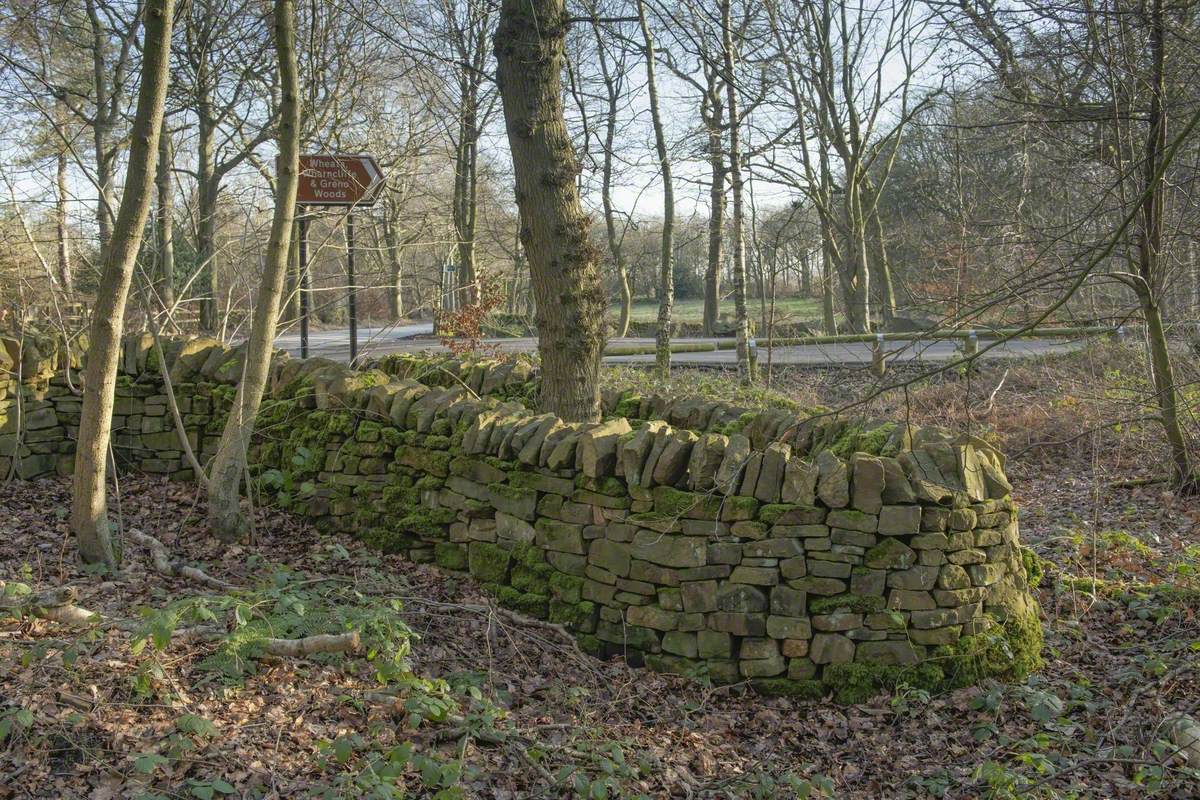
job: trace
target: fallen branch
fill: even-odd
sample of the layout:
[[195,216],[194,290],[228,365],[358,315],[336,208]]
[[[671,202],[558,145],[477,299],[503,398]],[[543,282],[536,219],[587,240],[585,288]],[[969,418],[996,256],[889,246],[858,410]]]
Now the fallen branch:
[[353,652],[359,648],[361,640],[357,631],[340,634],[321,634],[295,639],[279,639],[271,638],[263,641],[263,646],[266,653],[276,656],[298,658],[320,653]]
[[[75,627],[89,627],[100,621],[100,615],[75,605],[74,602],[77,598],[77,590],[70,586],[63,586],[28,595],[0,596],[0,609],[13,610],[41,619],[57,622]],[[3,594],[6,584],[0,580],[0,595]]]
[[496,606],[490,606],[487,610],[514,625],[545,630],[556,634],[562,639],[570,644],[572,648],[578,650],[578,640],[563,625],[525,616],[504,608]]
[[1119,480],[1108,483],[1108,488],[1112,489],[1125,488],[1136,488],[1164,483],[1168,482],[1169,476],[1159,476],[1146,478]]
[[172,561],[164,545],[154,537],[135,529],[130,529],[127,533],[128,538],[149,550],[154,569],[157,573],[166,577],[182,577],[213,589],[226,590],[236,589],[234,585],[220,579],[212,577],[199,568],[177,561]]

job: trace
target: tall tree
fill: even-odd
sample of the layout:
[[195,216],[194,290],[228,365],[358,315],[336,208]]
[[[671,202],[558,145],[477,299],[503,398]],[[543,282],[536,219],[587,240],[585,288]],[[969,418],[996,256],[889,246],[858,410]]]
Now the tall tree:
[[126,302],[153,194],[156,162],[169,76],[169,57],[175,0],[147,0],[145,11],[145,31],[137,108],[132,128],[125,186],[112,234],[103,252],[103,266],[91,323],[80,425],[77,437],[71,519],[83,561],[117,566],[107,519],[105,483],[118,366]]
[[590,221],[582,209],[575,180],[579,167],[564,116],[561,76],[568,19],[563,0],[503,0],[494,42],[505,124],[513,162],[522,245],[528,258],[536,303],[536,317],[543,376],[540,402],[543,408],[569,421],[587,421],[599,418],[599,363],[605,340],[607,297],[603,285],[597,252],[589,236]]
[[745,224],[743,175],[741,161],[742,155],[738,106],[738,86],[735,69],[738,58],[735,48],[730,0],[721,0],[722,40],[722,54],[729,126],[729,145],[728,152],[733,206],[732,214],[733,277],[735,300],[735,328],[737,361],[740,380],[748,384],[755,381],[755,366],[751,356],[749,345],[750,333],[746,295]]
[[277,142],[278,150],[275,204],[263,278],[259,288],[250,338],[246,346],[243,375],[214,460],[209,485],[208,519],[212,533],[224,541],[235,541],[243,535],[246,525],[241,509],[239,488],[245,469],[247,452],[269,373],[281,298],[285,287],[299,176],[300,118],[298,66],[295,45],[295,9],[293,0],[274,0],[274,37],[278,63],[280,100]]
[[660,107],[656,76],[654,40],[649,26],[644,0],[638,0],[637,6],[645,59],[649,102],[663,192],[663,216],[659,268],[658,297],[659,305],[656,334],[656,367],[660,378],[668,378],[670,374],[670,344],[672,332],[672,308],[674,300],[673,266],[674,248],[673,244],[675,204],[670,161]]
[[[618,232],[617,211],[613,201],[614,166],[617,157],[616,144],[620,107],[629,69],[624,37],[607,37],[603,31],[595,5],[590,8],[592,25],[597,49],[597,60],[603,86],[604,122],[600,145],[602,162],[600,191],[608,246],[614,263],[620,302],[618,322],[614,332],[619,339],[628,335],[632,311],[633,295],[628,266],[623,244],[626,225]],[[616,48],[610,60],[609,47]]]

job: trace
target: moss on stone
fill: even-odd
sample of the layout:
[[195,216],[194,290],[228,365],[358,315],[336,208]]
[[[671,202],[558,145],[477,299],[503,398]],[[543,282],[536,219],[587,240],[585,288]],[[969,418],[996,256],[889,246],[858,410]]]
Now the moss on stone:
[[445,526],[449,525],[455,519],[455,512],[451,509],[438,508],[434,509],[420,508],[412,511],[397,521],[397,529],[427,537],[437,537],[445,535]]
[[1022,563],[1026,573],[1028,585],[1035,588],[1040,585],[1044,575],[1043,561],[1036,553],[1029,548],[1021,546],[1020,552]]
[[824,668],[821,681],[832,690],[834,701],[845,704],[856,704],[865,702],[885,691],[889,691],[902,684],[933,692],[943,689],[945,677],[940,665],[934,662],[927,661],[913,666],[899,666],[862,663],[830,664]]
[[576,603],[567,602],[556,597],[551,597],[549,601],[549,622],[565,625],[573,629],[579,629],[588,625],[591,621],[595,611],[595,605],[590,601],[583,601]]
[[511,553],[495,544],[486,542],[472,542],[469,547],[469,570],[480,582],[502,584],[507,583],[511,559]]
[[543,562],[531,565],[520,563],[514,565],[511,572],[511,586],[523,592],[550,595],[549,578],[557,572],[548,564]]
[[726,423],[712,427],[714,432],[728,436],[739,433],[751,424],[757,415],[755,412],[744,412],[736,419]]
[[497,599],[501,606],[525,615],[541,619],[547,618],[548,612],[549,598],[543,594],[522,592],[510,586],[502,586],[497,593]]
[[581,599],[584,582],[583,578],[556,571],[548,580],[551,593],[557,598],[567,603],[577,603]]
[[1034,611],[1010,614],[1006,620],[981,633],[962,637],[953,646],[938,649],[929,663],[938,663],[946,676],[945,688],[955,688],[975,684],[986,678],[994,678],[1007,681],[1021,681],[1042,665],[1043,634],[1040,622]]
[[618,417],[634,418],[638,417],[642,400],[641,396],[635,393],[624,395],[614,408],[614,415]]
[[872,455],[891,455],[885,451],[890,439],[897,426],[895,422],[889,422],[867,431],[860,425],[849,425],[840,432],[828,446],[829,450],[840,457],[846,458],[858,451]]
[[827,690],[825,685],[819,680],[795,680],[787,678],[765,678],[751,681],[751,688],[760,695],[771,696],[788,697],[801,700],[817,700],[823,697]]
[[458,544],[447,542],[437,542],[435,546],[435,562],[441,567],[454,570],[466,571],[468,562],[466,548]]
[[374,527],[359,530],[359,538],[369,546],[387,553],[395,553],[406,552],[420,541],[417,537],[408,532],[390,527]]
[[810,614],[816,615],[833,613],[839,611],[846,611],[856,613],[870,613],[882,610],[885,604],[884,598],[880,596],[868,596],[852,594],[844,594],[835,596],[818,598],[811,601],[809,605]]
[[514,545],[509,552],[514,562],[532,568],[547,566],[545,563],[545,555],[543,550],[531,544],[522,542]]
[[714,518],[720,507],[720,498],[712,496],[679,490],[671,487],[661,486],[655,488],[653,492],[655,511],[668,517],[680,517],[695,509],[700,509],[709,512]]

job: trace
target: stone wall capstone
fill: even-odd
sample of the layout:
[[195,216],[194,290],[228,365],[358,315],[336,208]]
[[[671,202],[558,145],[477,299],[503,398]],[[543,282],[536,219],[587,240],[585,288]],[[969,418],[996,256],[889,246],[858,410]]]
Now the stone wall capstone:
[[[296,360],[279,353],[258,425],[251,474],[276,502],[330,530],[347,531],[380,548],[471,574],[506,607],[565,626],[589,653],[720,683],[748,681],[761,692],[857,701],[900,682],[937,689],[970,683],[987,676],[1020,677],[1038,664],[1041,643],[1038,609],[1030,594],[1004,458],[981,439],[887,422],[853,426],[832,416],[739,408],[712,401],[605,393],[606,419],[592,424],[569,423],[531,409],[537,376],[530,361],[397,358],[360,372],[323,358]],[[69,473],[80,410],[78,359],[50,354],[15,373],[23,355],[7,341],[0,385],[0,474],[26,478]],[[150,336],[136,334],[125,339],[114,422],[114,450],[123,465],[145,472],[189,478]],[[241,369],[241,351],[207,339],[170,339],[163,345],[187,436],[202,463],[214,455]]]

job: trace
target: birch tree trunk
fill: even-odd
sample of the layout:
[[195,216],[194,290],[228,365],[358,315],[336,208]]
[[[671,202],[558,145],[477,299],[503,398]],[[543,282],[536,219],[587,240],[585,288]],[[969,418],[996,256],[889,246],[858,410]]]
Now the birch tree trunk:
[[656,334],[656,367],[660,378],[667,379],[670,375],[670,344],[672,333],[672,310],[674,298],[673,259],[674,197],[670,163],[667,150],[664,128],[662,123],[655,71],[653,38],[647,20],[644,2],[638,1],[639,22],[643,38],[650,109],[655,138],[655,143],[663,184],[664,205],[659,278],[659,305]]
[[290,241],[294,222],[296,198],[299,181],[299,151],[300,131],[299,84],[295,42],[295,12],[293,0],[274,0],[274,39],[277,53],[281,100],[278,133],[278,171],[274,212],[263,277],[259,288],[249,342],[246,350],[243,375],[215,457],[209,485],[208,520],[213,534],[224,541],[237,541],[243,534],[247,524],[241,510],[239,488],[254,424],[268,377],[281,297],[286,277]]
[[733,273],[735,304],[736,349],[739,377],[744,384],[754,383],[755,373],[749,350],[749,325],[746,298],[746,275],[744,229],[744,209],[737,93],[734,68],[735,60],[732,37],[731,0],[721,0],[724,76],[726,87],[728,117],[730,130],[729,165],[733,203],[732,219]]
[[71,516],[71,527],[77,539],[81,558],[88,563],[103,563],[116,567],[106,511],[105,477],[126,302],[153,194],[156,158],[169,77],[169,56],[175,0],[148,0],[145,12],[145,31],[138,103],[130,137],[129,158],[125,186],[111,238],[103,251],[103,267],[91,324],[80,426],[77,438]]
[[599,363],[605,339],[607,297],[603,285],[598,256],[589,236],[589,218],[583,213],[575,181],[579,167],[564,117],[561,76],[568,19],[563,0],[503,0],[494,42],[506,129],[513,161],[522,242],[529,263],[535,303],[543,377],[540,402],[543,409],[572,422],[599,419]]

